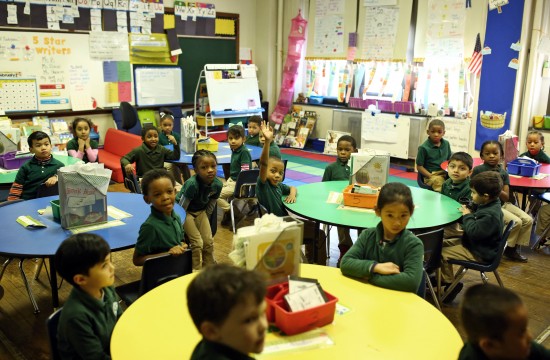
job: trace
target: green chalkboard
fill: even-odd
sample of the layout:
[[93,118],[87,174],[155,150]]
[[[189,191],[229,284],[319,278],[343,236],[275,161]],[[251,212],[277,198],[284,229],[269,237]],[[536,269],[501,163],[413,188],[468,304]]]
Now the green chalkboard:
[[195,91],[200,73],[203,69],[205,64],[235,64],[239,61],[236,47],[237,41],[233,38],[195,38],[179,37],[179,43],[183,53],[179,56],[178,65],[182,68],[183,72],[184,103],[193,103]]

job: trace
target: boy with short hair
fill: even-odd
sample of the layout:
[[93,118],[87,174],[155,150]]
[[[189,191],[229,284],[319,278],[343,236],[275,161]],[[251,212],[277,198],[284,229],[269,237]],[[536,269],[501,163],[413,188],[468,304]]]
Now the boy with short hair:
[[51,153],[52,147],[50,137],[45,133],[41,131],[36,131],[31,133],[27,140],[29,146],[30,152],[34,154],[32,158],[21,166],[10,189],[7,201],[17,200],[20,199],[27,200],[36,198],[36,194],[39,187],[43,183],[48,187],[57,186],[58,179],[57,170],[65,165],[54,157]]
[[263,349],[267,327],[265,293],[266,295],[266,284],[261,274],[225,264],[209,265],[201,271],[189,285],[187,289],[187,301],[189,312],[197,329],[203,337],[194,350],[190,360],[215,359],[252,359],[249,353],[261,353]]
[[114,266],[111,261],[110,247],[106,241],[98,235],[89,233],[82,233],[71,236],[62,242],[55,255],[55,263],[58,273],[74,287],[64,305],[60,316],[57,335],[58,348],[61,359],[110,359],[110,338],[116,322],[122,313],[115,290],[112,286],[114,282]]
[[[326,167],[321,181],[333,181],[344,180],[349,181],[350,177],[350,167],[348,163],[352,153],[357,152],[356,140],[351,136],[347,135],[343,135],[338,139],[337,146],[337,160]],[[353,243],[351,239],[349,228],[339,226],[337,227],[339,242],[338,247],[340,251],[340,255],[337,262],[337,267],[339,267],[342,258],[351,247]]]
[[434,191],[440,192],[443,182],[445,181],[446,175],[445,171],[441,169],[441,163],[449,159],[451,155],[450,143],[442,137],[445,135],[445,125],[443,121],[438,119],[434,119],[429,124],[427,132],[428,138],[424,143],[419,146],[416,160],[417,170],[424,178],[424,183],[432,187]]
[[[247,170],[251,169],[252,162],[249,150],[244,146],[245,136],[243,127],[239,125],[234,125],[229,128],[227,132],[227,138],[231,151],[230,175],[223,186],[219,197],[217,203],[224,213],[221,223],[222,226],[230,226],[231,224],[230,205],[228,199],[233,196],[237,179],[239,174],[243,170]],[[236,217],[236,222],[237,224],[242,216],[239,212]]]
[[[460,208],[463,215],[463,234],[462,238],[443,240],[441,273],[443,278],[443,283],[446,291],[454,278],[452,265],[448,263],[449,259],[482,261],[488,263],[493,261],[497,254],[504,226],[503,216],[500,206],[499,194],[502,188],[502,180],[497,172],[487,171],[474,176],[470,182],[473,202],[479,205],[474,212],[464,205]],[[450,304],[464,287],[461,281],[443,301]]]
[[461,322],[468,338],[459,355],[459,360],[489,360],[506,359],[523,360],[550,359],[550,351],[534,341],[528,327],[528,321],[527,310],[520,297],[511,290],[491,284],[478,284],[471,287],[466,291],[460,307]]
[[248,120],[248,135],[246,139],[245,144],[255,146],[261,146],[260,139],[259,140],[260,127],[263,120],[262,117],[261,117],[257,115],[253,115],[255,116],[251,116]]

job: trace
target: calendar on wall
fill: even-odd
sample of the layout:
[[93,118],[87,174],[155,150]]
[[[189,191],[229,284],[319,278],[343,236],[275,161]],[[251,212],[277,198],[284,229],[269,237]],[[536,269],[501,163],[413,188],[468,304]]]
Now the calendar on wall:
[[38,111],[37,92],[37,83],[35,78],[0,78],[0,108],[1,110],[13,112],[18,111]]

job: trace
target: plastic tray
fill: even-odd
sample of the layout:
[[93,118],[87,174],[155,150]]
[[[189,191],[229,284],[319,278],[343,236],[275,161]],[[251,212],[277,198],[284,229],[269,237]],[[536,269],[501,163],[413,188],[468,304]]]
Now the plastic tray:
[[529,160],[515,159],[507,164],[507,170],[509,174],[514,175],[518,175],[527,177],[531,177],[538,174],[541,166],[540,164],[535,164]]
[[347,206],[358,207],[372,209],[376,206],[377,201],[379,192],[376,194],[366,194],[352,193],[351,190],[353,187],[353,185],[349,185],[343,190],[344,205]]
[[196,144],[197,150],[198,150],[205,149],[203,150],[208,150],[212,152],[217,152],[218,150],[218,142],[214,139],[211,136],[210,139],[207,141],[197,141],[197,146]]
[[2,167],[5,169],[17,169],[27,161],[31,159],[33,157],[31,156],[19,157],[15,157],[16,152],[9,152],[2,155],[0,155],[0,167]]
[[322,104],[323,102],[324,97],[322,96],[310,96],[309,99],[309,104]]

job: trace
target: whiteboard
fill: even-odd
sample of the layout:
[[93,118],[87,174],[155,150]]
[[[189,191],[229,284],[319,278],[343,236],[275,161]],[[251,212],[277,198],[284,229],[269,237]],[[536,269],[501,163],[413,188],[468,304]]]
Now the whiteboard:
[[137,105],[166,105],[181,104],[183,101],[183,89],[182,72],[181,68],[174,66],[169,67],[140,67],[135,69],[135,85],[136,101]]
[[[257,110],[261,108],[258,83],[255,70],[251,71],[251,68],[246,66],[239,66],[235,64],[227,65],[219,64],[205,65],[205,74],[209,103],[211,112],[222,111],[234,111]],[[241,75],[238,75],[234,78],[224,78],[224,73],[232,71],[238,73],[243,70]]]
[[[39,111],[72,109],[71,98],[85,93],[88,98],[82,101],[87,103],[78,105],[92,108],[92,97],[96,102],[97,106],[101,107],[119,105],[110,101],[103,73],[103,62],[90,59],[89,42],[89,34],[0,31],[0,76],[8,77],[16,79],[36,79],[37,107]],[[32,110],[26,104],[20,108],[9,108],[4,110],[9,111]],[[74,92],[77,87],[80,92]]]
[[401,115],[396,119],[395,114],[373,114],[370,112],[366,111],[362,113],[361,136],[361,148],[366,148],[386,151],[390,153],[390,156],[404,159],[408,159],[409,136],[410,130],[410,118],[406,116]]
[[452,152],[462,151],[469,153],[469,147],[470,131],[471,121],[468,119],[451,118],[445,117],[443,118],[437,118],[445,122],[445,133],[444,138],[449,141],[451,148]]

